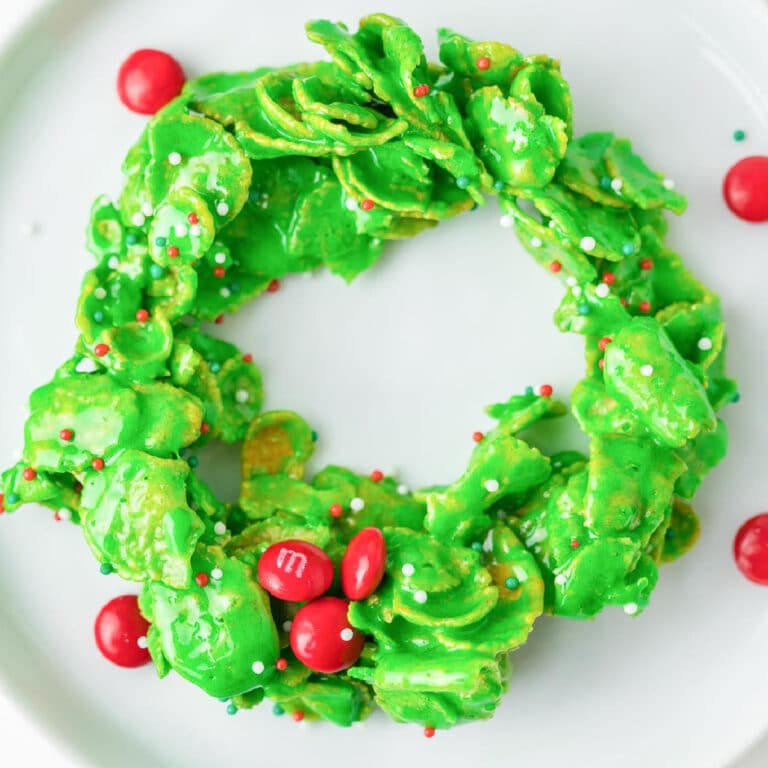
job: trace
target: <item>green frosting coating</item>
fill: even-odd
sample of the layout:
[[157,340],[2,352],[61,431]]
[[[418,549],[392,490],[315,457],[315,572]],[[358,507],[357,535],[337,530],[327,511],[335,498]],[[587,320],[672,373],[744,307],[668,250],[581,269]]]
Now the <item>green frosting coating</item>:
[[[700,528],[690,502],[706,474],[726,455],[727,426],[716,414],[739,395],[725,365],[726,338],[719,299],[697,280],[664,241],[668,226],[664,210],[683,213],[686,199],[634,152],[629,141],[604,131],[574,136],[573,103],[558,62],[544,55],[528,56],[503,43],[473,41],[449,29],[439,31],[439,63],[428,63],[419,37],[399,19],[378,13],[362,19],[356,32],[325,20],[307,24],[309,39],[323,46],[331,60],[195,78],[149,122],[122,164],[126,180],[118,202],[96,198],[85,239],[96,262],[84,277],[75,315],[79,335],[72,356],[30,398],[22,458],[1,476],[0,509],[11,512],[34,501],[81,524],[87,543],[104,566],[141,585],[140,608],[151,624],[147,642],[160,676],[173,670],[237,711],[271,698],[279,711],[349,726],[380,705],[394,720],[441,728],[491,716],[509,682],[509,652],[523,645],[540,613],[585,619],[614,604],[633,615],[646,608],[661,564],[691,548]],[[410,492],[393,477],[368,477],[335,465],[305,476],[317,436],[300,415],[284,410],[264,412],[261,371],[236,346],[206,333],[205,323],[237,310],[282,276],[324,267],[348,281],[377,262],[386,241],[410,237],[485,202],[491,194],[535,261],[563,282],[564,295],[553,316],[558,329],[584,337],[586,372],[571,393],[570,411],[591,442],[588,455],[566,450],[549,455],[527,437],[539,421],[565,416],[567,407],[548,392],[517,394],[486,409],[496,423],[473,448],[465,470],[452,481]],[[348,543],[357,532],[372,525],[382,530],[387,546],[385,574],[374,594],[350,604],[348,620],[367,637],[362,655],[351,668],[332,675],[313,673],[291,653],[288,628],[300,605],[266,597],[256,577],[259,558],[269,545],[293,537],[325,549],[337,573],[329,594],[342,595],[338,573]],[[242,480],[237,503],[223,504],[196,473],[196,450],[211,441],[240,444]]]

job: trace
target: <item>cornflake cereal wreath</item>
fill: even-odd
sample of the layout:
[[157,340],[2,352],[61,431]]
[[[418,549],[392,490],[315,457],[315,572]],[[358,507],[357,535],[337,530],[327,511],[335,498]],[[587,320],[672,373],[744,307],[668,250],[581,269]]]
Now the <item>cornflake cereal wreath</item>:
[[[665,242],[664,208],[682,214],[686,200],[634,153],[629,142],[606,132],[572,137],[572,100],[558,62],[545,55],[525,56],[506,44],[472,41],[450,30],[440,31],[440,64],[427,63],[418,35],[399,20],[379,13],[363,18],[356,33],[324,20],[307,24],[309,38],[325,47],[332,61],[196,78],[150,121],[123,163],[127,181],[117,204],[97,198],[88,230],[88,246],[98,262],[85,276],[77,309],[78,339],[75,352],[31,398],[22,460],[2,475],[5,511],[36,501],[77,522],[103,570],[141,584],[139,607],[150,624],[145,642],[161,677],[172,669],[236,711],[272,699],[276,712],[348,725],[369,715],[375,702],[396,721],[421,723],[426,733],[492,715],[507,685],[509,653],[524,643],[538,615],[590,618],[609,604],[635,615],[647,605],[661,563],[677,557],[694,544],[699,524],[689,503],[706,472],[726,453],[726,427],[714,414],[738,395],[725,371],[725,336],[718,298],[695,279]],[[562,281],[566,292],[555,314],[556,327],[585,337],[586,374],[571,393],[572,412],[591,441],[589,457],[569,449],[549,456],[517,436],[538,421],[567,413],[546,385],[487,408],[498,425],[477,441],[466,471],[452,483],[411,492],[377,470],[367,477],[333,465],[305,479],[316,436],[299,414],[283,411],[262,412],[262,379],[250,356],[202,329],[268,289],[280,276],[325,267],[349,281],[376,261],[385,241],[409,237],[483,203],[496,194],[508,225],[539,264]],[[193,451],[214,440],[242,445],[242,486],[238,504],[222,504],[196,474]]]

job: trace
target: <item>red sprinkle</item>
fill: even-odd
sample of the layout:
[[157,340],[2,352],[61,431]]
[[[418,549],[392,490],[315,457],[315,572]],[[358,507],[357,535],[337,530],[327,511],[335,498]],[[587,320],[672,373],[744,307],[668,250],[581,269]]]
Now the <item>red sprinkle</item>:
[[108,345],[103,343],[99,343],[94,346],[93,350],[94,354],[98,357],[104,357],[109,353],[110,349]]
[[217,278],[222,278],[226,275],[226,271],[224,267],[218,266],[213,269],[213,275]]
[[371,472],[370,477],[371,480],[376,483],[381,482],[384,478],[384,473],[380,470],[376,469]]
[[221,314],[214,319],[214,323],[218,325],[222,324],[224,321],[224,316],[225,315]]
[[204,588],[209,584],[209,575],[204,572],[200,572],[195,575],[195,581],[199,587]]
[[729,169],[723,184],[723,193],[725,201],[729,208],[737,217],[750,222],[763,222],[768,221],[768,156],[750,156],[739,161]]
[[63,441],[67,442],[72,441],[74,436],[74,432],[70,429],[66,428],[59,431],[59,438]]
[[104,459],[97,457],[92,460],[91,463],[92,468],[96,471],[100,471],[104,468],[105,464]]
[[649,301],[645,300],[639,303],[638,308],[641,313],[646,314],[650,313],[651,309],[651,305]]
[[301,722],[304,718],[304,712],[300,710],[297,710],[292,713],[291,714],[292,719],[297,722]]
[[550,272],[555,273],[559,273],[563,267],[560,261],[554,260],[549,264],[549,268]]
[[643,258],[639,263],[640,269],[646,271],[653,269],[653,261],[648,258]]
[[601,351],[605,351],[606,347],[612,342],[612,337],[603,336],[598,342],[598,347]]
[[73,489],[76,494],[80,494],[82,492],[83,488],[82,484],[79,481],[74,483]]
[[267,287],[267,291],[271,293],[277,292],[280,288],[280,283],[278,279],[274,279],[270,281]]
[[616,279],[615,274],[611,272],[607,272],[602,275],[602,280],[605,284],[610,285],[614,284]]
[[474,442],[479,443],[483,440],[484,436],[484,432],[477,431],[473,433],[472,438]]
[[371,199],[365,198],[367,199],[362,200],[360,204],[361,209],[365,211],[369,211],[373,209],[374,205],[374,201]]
[[580,546],[580,542],[576,539],[572,539],[570,543],[570,546],[575,549],[579,547]]
[[278,658],[275,664],[276,669],[279,671],[284,671],[288,666],[288,661],[284,658]]
[[341,505],[336,503],[336,504],[331,505],[329,509],[329,513],[332,517],[336,518],[340,517],[343,513],[343,509]]
[[628,304],[628,302],[626,298],[624,297],[620,297],[620,302],[623,307],[626,307]]
[[167,53],[153,49],[140,49],[129,55],[120,67],[117,78],[117,87],[118,95],[123,104],[131,110],[141,114],[153,114],[179,94],[185,81],[185,75],[179,62]]
[[601,370],[604,369],[605,363],[605,362],[604,358],[600,358],[598,362],[598,366]]
[[209,423],[205,422],[202,422],[200,427],[200,431],[201,435],[207,435],[210,431],[211,427]]
[[489,70],[491,63],[490,59],[486,56],[482,56],[477,59],[476,64],[477,68],[481,70]]
[[415,97],[419,98],[427,96],[430,92],[430,86],[426,84],[420,84],[413,89],[413,93]]
[[187,217],[188,222],[192,225],[194,225],[198,223],[199,222],[199,218],[197,214],[193,212],[191,212]]
[[253,356],[251,353],[247,353],[245,354],[244,354],[242,359],[243,361],[244,362],[249,364],[253,362]]
[[148,320],[149,316],[149,312],[145,309],[139,309],[136,313],[136,321],[140,323],[144,323]]
[[169,258],[177,258],[179,255],[179,248],[175,246],[169,246],[167,249],[167,254]]
[[35,479],[37,475],[36,471],[30,467],[24,469],[22,475],[23,479],[27,481],[31,481]]
[[435,734],[435,728],[430,726],[426,727],[425,727],[423,732],[425,737],[428,738],[433,738]]
[[548,384],[544,384],[539,387],[539,392],[541,396],[548,397],[553,394],[553,387]]

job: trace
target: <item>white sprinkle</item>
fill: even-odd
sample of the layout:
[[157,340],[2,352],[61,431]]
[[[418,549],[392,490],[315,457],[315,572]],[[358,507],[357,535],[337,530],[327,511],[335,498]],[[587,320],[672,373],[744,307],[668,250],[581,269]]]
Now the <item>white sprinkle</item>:
[[509,215],[502,215],[499,221],[500,226],[504,228],[511,228],[513,225],[513,218]]
[[236,390],[235,396],[236,402],[243,404],[248,402],[250,398],[250,395],[248,391],[244,389]]
[[174,232],[177,237],[185,237],[187,233],[188,229],[186,225],[182,223],[183,224],[177,224],[174,228]]
[[595,293],[599,298],[603,298],[607,297],[610,293],[610,287],[605,283],[600,283],[595,289]]
[[94,291],[94,297],[99,300],[105,299],[107,295],[107,291],[103,287],[99,286]]
[[629,603],[623,606],[624,612],[628,615],[633,615],[637,613],[640,607],[635,603]]
[[64,507],[58,510],[58,514],[60,519],[65,521],[71,519],[71,512],[69,508]]
[[566,581],[566,576],[562,574],[558,574],[554,579],[554,583],[558,585],[563,585]]
[[222,521],[217,521],[214,526],[214,533],[219,536],[223,536],[227,532],[226,524]]
[[137,640],[137,646],[142,649],[146,649],[148,646],[147,636],[140,636]]
[[402,496],[407,495],[409,492],[409,488],[405,484],[401,484],[397,486],[397,493]]
[[486,481],[484,485],[485,489],[490,493],[494,493],[498,491],[500,487],[499,481],[495,479],[491,479]]
[[287,620],[283,622],[282,627],[285,632],[290,632],[292,625],[293,622],[291,620]]
[[223,571],[219,568],[217,567],[212,569],[210,575],[214,580],[218,580],[222,578],[223,576]]
[[255,674],[259,675],[263,673],[265,669],[264,663],[260,661],[255,661],[252,666],[252,669]]
[[131,219],[131,223],[135,226],[139,227],[143,226],[146,220],[144,214],[140,212],[136,212]]
[[413,596],[414,600],[418,603],[423,604],[427,601],[428,597],[426,591],[422,590],[417,590]]
[[214,260],[216,264],[224,264],[226,261],[227,257],[225,253],[223,252],[217,252],[214,256]]
[[365,507],[365,503],[363,499],[359,497],[355,497],[349,502],[350,509],[354,512],[358,512],[362,511]]
[[596,242],[594,238],[590,236],[586,236],[581,239],[580,243],[580,247],[585,251],[590,252],[596,247]]
[[196,224],[194,225],[193,225],[189,228],[189,232],[190,236],[196,237],[200,236],[202,231],[200,225]]
[[644,364],[640,369],[640,373],[645,377],[650,377],[653,373],[654,370],[652,365],[648,364]]
[[216,209],[217,213],[221,216],[226,216],[229,212],[229,205],[225,202],[221,202],[217,204]]
[[573,296],[577,297],[581,295],[582,293],[582,288],[578,285],[576,285],[572,287],[571,292]]
[[673,190],[675,187],[675,182],[671,179],[666,177],[663,181],[663,186],[668,190]]
[[348,210],[353,211],[357,209],[357,202],[352,198],[348,198],[345,203],[345,206]]
[[551,219],[548,224],[548,227],[553,229],[557,226],[555,220],[553,219]]
[[141,210],[145,217],[153,216],[154,211],[153,206],[148,202],[146,202],[142,205]]
[[703,337],[698,340],[697,346],[700,350],[704,351],[708,351],[712,349],[713,343],[711,339],[707,337]]
[[566,284],[571,287],[576,286],[578,281],[577,280],[574,276],[568,276],[566,280]]
[[530,242],[530,245],[535,248],[539,248],[542,244],[542,240],[538,237],[533,237]]
[[99,369],[97,365],[91,358],[85,357],[80,360],[76,366],[75,370],[80,373],[92,373]]
[[346,642],[351,641],[354,636],[354,631],[350,628],[344,628],[340,634],[341,639]]
[[119,266],[120,262],[118,257],[116,256],[112,256],[108,261],[108,267],[113,270],[116,270]]
[[168,161],[172,166],[176,166],[180,164],[182,160],[181,154],[177,152],[171,152],[168,157]]
[[406,576],[412,576],[415,572],[415,568],[413,564],[409,563],[405,563],[401,569],[402,574]]
[[220,296],[225,299],[230,297],[231,296],[231,292],[228,288],[224,287],[222,287],[219,291]]
[[613,178],[610,183],[611,188],[616,192],[620,192],[623,186],[623,181],[619,178]]

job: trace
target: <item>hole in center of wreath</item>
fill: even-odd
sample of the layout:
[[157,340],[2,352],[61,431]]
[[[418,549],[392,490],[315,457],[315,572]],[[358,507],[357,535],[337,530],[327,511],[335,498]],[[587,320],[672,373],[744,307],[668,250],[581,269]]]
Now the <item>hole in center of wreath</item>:
[[[376,469],[395,474],[408,487],[449,483],[463,472],[474,444],[472,434],[493,426],[483,407],[545,383],[553,385],[555,395],[567,400],[573,384],[583,375],[583,339],[557,330],[551,319],[565,289],[561,281],[539,268],[519,244],[513,230],[500,225],[500,213],[493,199],[487,207],[462,215],[412,239],[389,243],[379,263],[349,284],[329,273],[286,276],[276,292],[263,294],[237,314],[206,331],[238,344],[244,353],[251,353],[264,376],[265,410],[285,409],[298,411],[319,435],[310,473],[332,462],[365,474]],[[238,449],[213,445],[201,453],[199,471],[223,499],[236,499],[239,480]],[[536,428],[536,442],[545,452],[587,445],[570,418],[553,420]]]

